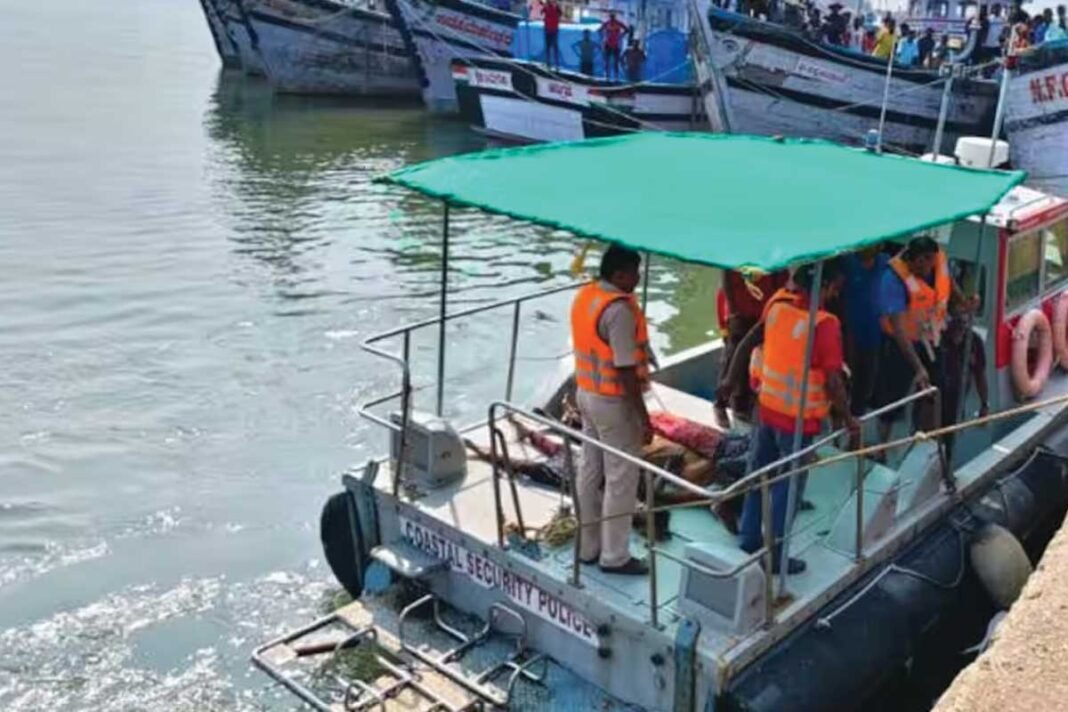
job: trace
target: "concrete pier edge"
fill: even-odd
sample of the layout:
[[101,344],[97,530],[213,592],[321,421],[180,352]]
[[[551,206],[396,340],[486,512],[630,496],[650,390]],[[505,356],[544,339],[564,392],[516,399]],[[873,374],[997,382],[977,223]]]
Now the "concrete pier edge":
[[1038,712],[1068,709],[1068,526],[1063,522],[1019,597],[994,635],[993,644],[958,675],[933,708],[933,712]]

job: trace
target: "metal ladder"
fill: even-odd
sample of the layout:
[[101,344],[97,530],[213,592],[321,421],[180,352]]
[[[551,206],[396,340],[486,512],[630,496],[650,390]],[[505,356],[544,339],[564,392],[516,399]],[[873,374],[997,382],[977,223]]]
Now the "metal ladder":
[[[502,604],[494,604],[484,627],[469,637],[442,620],[440,601],[429,593],[405,607],[396,619],[396,636],[371,621],[369,613],[358,603],[344,607],[305,626],[266,643],[252,652],[253,663],[316,710],[323,712],[361,712],[365,710],[417,709],[423,712],[472,712],[495,708],[508,708],[516,685],[520,678],[540,684],[546,677],[548,659],[539,654],[530,655],[526,648],[526,622],[518,612]],[[335,660],[340,653],[370,644],[376,647],[372,656],[380,674],[373,680],[343,677],[335,671],[318,678],[323,685],[313,685],[296,663],[323,655]],[[457,645],[443,652],[429,650],[412,642],[410,617],[412,613],[431,605],[433,626],[457,641]],[[474,674],[462,671],[458,665],[467,652],[499,636],[515,638],[514,647],[507,657]],[[508,619],[519,624],[516,632],[501,631],[501,619]],[[505,674],[507,678],[503,689],[489,684]],[[324,638],[333,629],[331,637]]]
[[[521,677],[535,683],[542,683],[546,676],[548,659],[540,654],[529,654],[526,645],[526,621],[520,613],[501,603],[492,603],[485,625],[470,638],[441,619],[439,599],[432,594],[427,594],[407,606],[401,611],[398,621],[398,636],[402,650],[497,707],[507,708],[516,684]],[[436,628],[459,642],[455,647],[436,655],[410,644],[405,635],[405,623],[412,613],[429,605],[432,607],[433,622]],[[514,638],[514,649],[507,657],[474,674],[462,672],[455,665],[472,649],[489,641],[493,633]],[[503,617],[518,622],[518,631],[507,633],[498,628]],[[506,673],[507,679],[503,694],[487,684]],[[535,667],[541,668],[537,674],[532,671]]]

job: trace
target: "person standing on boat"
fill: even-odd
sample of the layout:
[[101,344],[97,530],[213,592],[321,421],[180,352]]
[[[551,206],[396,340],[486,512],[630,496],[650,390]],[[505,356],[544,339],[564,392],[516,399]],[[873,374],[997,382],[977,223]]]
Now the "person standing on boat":
[[[752,406],[753,392],[745,373],[753,347],[758,343],[746,337],[760,321],[767,305],[774,294],[786,285],[789,276],[785,271],[762,275],[750,281],[740,271],[726,270],[723,275],[722,293],[727,307],[726,329],[722,332],[723,346],[715,407],[715,416],[720,424],[730,424],[727,412],[728,405],[737,416],[748,419]],[[736,357],[740,366],[733,366]]]
[[906,67],[911,67],[916,65],[919,54],[918,46],[914,31],[910,28],[908,24],[904,23],[901,26],[901,37],[897,47],[897,62]]
[[882,26],[876,36],[875,43],[871,53],[872,55],[881,59],[889,59],[893,54],[897,37],[895,33],[896,22],[890,15],[886,15],[883,20]]
[[599,31],[604,39],[604,48],[603,52],[606,78],[613,79],[618,79],[620,74],[621,47],[623,38],[629,31],[626,25],[617,19],[616,14],[613,10],[609,14],[609,18],[599,27]]
[[855,416],[861,416],[871,403],[878,374],[878,364],[882,339],[879,304],[877,299],[878,289],[890,257],[883,252],[880,245],[875,244],[841,258],[845,279],[844,293],[845,315],[846,358],[851,374],[850,411]]
[[642,82],[644,64],[646,60],[646,56],[644,52],[641,48],[639,40],[635,39],[631,39],[628,49],[624,52],[623,59],[626,70],[628,82],[635,84]]
[[1066,19],[1066,10],[1065,5],[1058,5],[1056,11],[1057,15],[1057,19],[1048,26],[1045,36],[1046,41],[1054,41],[1068,39],[1068,19]]
[[558,41],[559,29],[562,14],[562,10],[557,0],[548,0],[543,9],[543,18],[546,65],[557,70],[560,68],[560,54]]
[[[874,404],[879,408],[903,399],[912,389],[923,390],[933,385],[941,389],[944,383],[941,341],[951,301],[956,305],[964,305],[964,300],[950,273],[946,255],[932,237],[920,236],[912,239],[901,254],[891,259],[879,286],[879,297],[882,328],[885,336],[880,361],[881,372],[876,389]],[[879,417],[879,437],[882,442],[888,441],[893,425],[904,409],[896,408]],[[914,426],[924,429],[931,428],[931,402],[923,401],[914,410]]]
[[[773,301],[765,316],[758,400],[759,419],[753,435],[748,469],[751,473],[793,453],[798,416],[801,412],[801,388],[809,329],[809,296],[814,276],[814,265],[801,266],[794,274],[795,289],[791,298]],[[848,410],[848,397],[842,372],[843,356],[841,327],[838,318],[823,308],[823,304],[834,298],[843,280],[837,261],[824,262],[819,306],[817,310],[812,352],[803,412],[801,446],[806,447],[820,430],[825,419],[832,414],[853,432],[858,425]],[[739,543],[744,551],[752,553],[763,546],[760,491],[754,488],[744,498]],[[771,486],[772,529],[775,540],[773,574],[781,567],[781,540],[791,524],[786,521],[790,479],[784,479]],[[806,570],[805,561],[792,558],[787,563],[787,573],[796,574]]]
[[932,27],[927,27],[924,31],[923,35],[917,42],[917,48],[918,52],[917,61],[918,66],[923,67],[928,67],[935,47],[934,30]]
[[[571,327],[575,358],[576,401],[582,416],[584,434],[608,446],[637,457],[652,438],[652,429],[643,394],[648,389],[651,358],[646,320],[632,293],[640,282],[640,255],[634,251],[614,244],[605,251],[600,264],[600,279],[581,288],[572,304]],[[630,555],[629,537],[640,475],[639,467],[586,443],[583,449],[576,490],[582,529],[580,559],[587,564],[598,562],[606,573],[641,575],[648,573],[647,563]]]
[[579,62],[580,72],[585,75],[590,77],[594,76],[594,64],[597,45],[593,40],[589,29],[583,31],[583,35],[581,40],[577,42],[573,46],[579,57]]

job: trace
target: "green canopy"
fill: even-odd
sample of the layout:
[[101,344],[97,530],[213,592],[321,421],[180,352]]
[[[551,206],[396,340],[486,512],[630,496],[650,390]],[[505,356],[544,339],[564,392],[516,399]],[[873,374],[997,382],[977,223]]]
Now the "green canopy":
[[678,259],[725,268],[777,269],[795,262],[816,260],[888,238],[903,236],[991,209],[1011,188],[1024,180],[1026,173],[967,169],[857,150],[822,141],[786,140],[749,136],[651,132],[577,142],[498,149],[440,159],[407,167],[379,180],[399,184],[459,206],[469,206]]

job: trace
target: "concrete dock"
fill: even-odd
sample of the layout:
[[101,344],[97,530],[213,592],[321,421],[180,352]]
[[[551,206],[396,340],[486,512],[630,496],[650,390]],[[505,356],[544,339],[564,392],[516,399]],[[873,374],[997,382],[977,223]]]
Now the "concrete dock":
[[960,673],[935,706],[933,712],[1033,712],[1068,709],[1068,525],[1063,524],[1050,543],[1034,573],[1028,581],[1020,597],[998,629],[988,650]]

